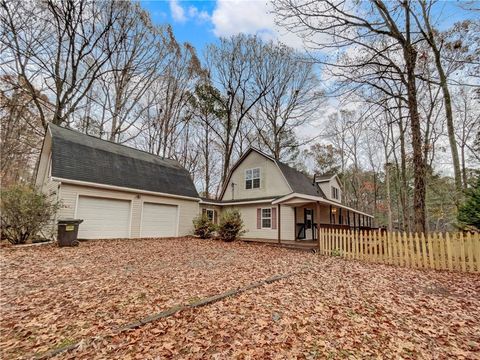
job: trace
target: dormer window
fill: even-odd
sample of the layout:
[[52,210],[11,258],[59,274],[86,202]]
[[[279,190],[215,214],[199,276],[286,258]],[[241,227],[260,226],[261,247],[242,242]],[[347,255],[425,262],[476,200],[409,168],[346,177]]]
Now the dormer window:
[[260,168],[254,168],[252,169],[247,169],[245,172],[245,189],[251,189],[260,188]]
[[336,187],[332,186],[331,189],[331,197],[334,199],[339,200],[339,189]]

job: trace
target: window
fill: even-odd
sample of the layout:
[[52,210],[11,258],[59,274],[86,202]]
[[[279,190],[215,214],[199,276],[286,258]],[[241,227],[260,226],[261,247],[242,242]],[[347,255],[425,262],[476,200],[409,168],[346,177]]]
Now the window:
[[245,189],[251,189],[260,188],[260,168],[254,168],[252,169],[247,169],[245,173]]
[[261,210],[261,220],[262,228],[270,228],[272,227],[271,208],[264,208],[262,209]]
[[213,223],[215,220],[215,211],[212,209],[203,209],[203,213],[206,214],[207,218]]
[[331,195],[333,199],[337,199],[338,201],[339,197],[339,189],[333,186],[331,188]]

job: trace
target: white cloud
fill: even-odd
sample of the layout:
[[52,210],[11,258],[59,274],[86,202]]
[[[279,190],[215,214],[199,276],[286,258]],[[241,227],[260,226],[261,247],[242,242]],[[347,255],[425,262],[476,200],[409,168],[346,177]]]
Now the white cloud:
[[226,37],[240,33],[255,34],[265,40],[278,40],[289,46],[299,49],[303,48],[303,42],[297,35],[290,33],[276,25],[274,20],[276,16],[272,13],[273,7],[271,1],[261,0],[217,0],[216,7],[212,13],[211,20],[214,27],[213,31],[216,36],[221,37]]
[[189,6],[188,9],[185,9],[178,0],[169,0],[170,9],[172,18],[176,21],[180,23],[184,23],[189,20],[196,20],[200,22],[204,22],[209,20],[210,16],[207,11],[200,11],[197,7],[193,6]]
[[187,19],[185,15],[185,12],[182,6],[180,6],[177,0],[170,0],[169,3],[171,14],[173,19],[178,22],[185,22]]
[[207,11],[200,11],[194,6],[190,6],[188,10],[188,14],[190,18],[199,20],[200,21],[206,21],[210,19],[210,16]]

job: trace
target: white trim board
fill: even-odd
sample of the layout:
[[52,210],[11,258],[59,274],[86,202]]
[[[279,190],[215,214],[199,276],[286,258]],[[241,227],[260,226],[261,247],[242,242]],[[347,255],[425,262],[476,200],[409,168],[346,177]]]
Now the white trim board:
[[349,207],[343,205],[334,201],[328,200],[320,197],[314,196],[298,193],[293,193],[284,196],[273,201],[272,204],[280,204],[283,202],[296,197],[312,201],[315,201],[326,204],[331,205],[345,209],[371,218],[374,218],[374,216]]
[[59,181],[63,183],[70,184],[99,188],[114,190],[134,193],[151,195],[168,197],[175,198],[191,200],[196,201],[200,201],[200,198],[185,196],[166,193],[143,190],[125,187],[96,183],[89,182],[77,180],[68,179],[57,177],[52,177],[52,180]]

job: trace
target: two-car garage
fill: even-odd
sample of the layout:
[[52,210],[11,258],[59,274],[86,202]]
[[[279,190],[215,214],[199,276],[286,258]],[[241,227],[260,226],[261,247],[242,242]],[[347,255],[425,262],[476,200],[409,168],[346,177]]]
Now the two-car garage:
[[193,219],[198,215],[200,198],[189,172],[177,161],[119,144],[80,133],[76,131],[49,124],[45,137],[36,176],[36,185],[51,196],[55,196],[62,204],[57,215],[58,220],[79,219],[83,220],[79,227],[78,239],[183,237],[193,233]]
[[[116,238],[128,238],[132,237],[132,218],[133,200],[128,200],[78,195],[76,217],[84,222],[80,225],[78,237],[81,239]],[[177,236],[178,210],[178,206],[174,205],[148,202],[142,202],[138,204],[141,209],[140,233],[140,237],[168,237]]]

